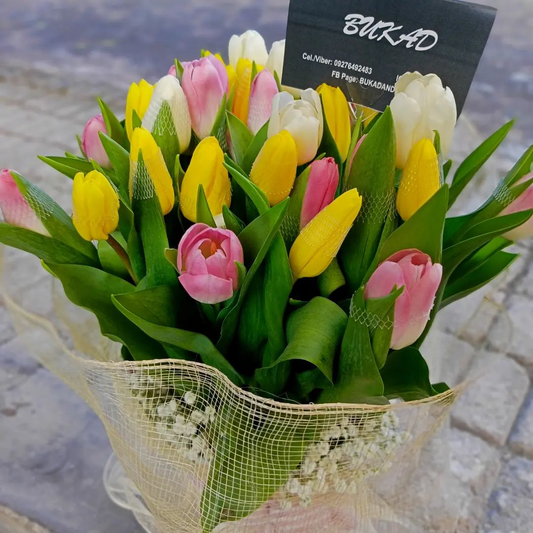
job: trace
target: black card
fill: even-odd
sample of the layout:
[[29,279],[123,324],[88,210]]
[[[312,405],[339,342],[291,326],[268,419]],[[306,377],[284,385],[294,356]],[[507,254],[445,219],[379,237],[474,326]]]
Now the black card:
[[381,111],[389,105],[394,95],[394,86],[399,76],[409,71],[418,71],[424,74],[434,73],[440,76],[444,85],[453,89],[459,113],[464,104],[495,19],[495,8],[453,0],[291,0],[289,12],[283,79],[283,84],[298,88],[317,87],[323,83],[340,87],[351,101]]

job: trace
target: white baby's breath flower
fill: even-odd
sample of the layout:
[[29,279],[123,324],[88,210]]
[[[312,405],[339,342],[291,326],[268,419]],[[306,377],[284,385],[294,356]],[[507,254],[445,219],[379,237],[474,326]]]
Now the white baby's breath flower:
[[298,494],[300,490],[300,483],[298,479],[296,478],[292,478],[287,481],[286,485],[286,489],[289,494]]
[[177,407],[177,404],[175,400],[171,400],[170,402],[167,402],[159,405],[157,409],[158,415],[162,417],[168,417],[172,416],[175,412]]
[[205,413],[211,423],[212,422],[215,420],[216,413],[216,409],[213,406],[209,405],[205,408]]
[[308,457],[307,456],[302,465],[301,470],[304,475],[307,476],[311,475],[316,468],[316,462],[312,460]]
[[203,412],[198,410],[194,410],[191,414],[190,419],[194,424],[203,424],[207,421],[207,417]]
[[191,405],[191,406],[195,404],[197,399],[197,398],[196,394],[191,391],[187,391],[184,396],[183,398],[186,404]]
[[328,443],[326,442],[319,442],[317,446],[317,450],[320,455],[321,456],[325,456],[329,453],[330,447]]

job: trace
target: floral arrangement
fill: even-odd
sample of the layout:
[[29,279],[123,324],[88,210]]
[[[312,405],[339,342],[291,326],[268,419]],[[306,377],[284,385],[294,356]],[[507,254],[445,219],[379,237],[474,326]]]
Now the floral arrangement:
[[[432,382],[420,348],[440,310],[479,289],[509,267],[517,255],[504,250],[515,240],[533,236],[533,148],[528,150],[479,209],[461,216],[448,216],[451,206],[512,129],[512,121],[494,133],[452,172],[453,163],[447,157],[458,115],[453,94],[435,74],[407,73],[399,79],[392,104],[381,114],[350,104],[340,89],[326,85],[304,90],[281,87],[284,42],[274,43],[269,54],[259,33],[250,31],[229,41],[229,63],[205,50],[199,60],[175,64],[154,86],[143,79],[129,88],[123,121],[100,99],[101,114],[89,120],[79,141],[81,155],[47,156],[40,159],[72,179],[72,216],[14,169],[0,173],[0,242],[34,254],[60,283],[72,304],[93,312],[105,337],[121,344],[123,361],[182,361],[185,376],[197,362],[213,367],[238,387],[268,399],[280,399],[288,404],[373,404],[375,411],[332,412],[306,420],[287,410],[287,432],[270,411],[224,403],[220,392],[203,395],[192,379],[164,370],[161,376],[141,365],[129,371],[129,388],[164,441],[176,449],[181,459],[200,466],[197,475],[206,488],[201,503],[203,529],[209,532],[225,521],[262,515],[262,504],[273,498],[285,510],[295,503],[307,507],[315,494],[360,492],[360,480],[383,471],[397,449],[413,437],[383,405],[442,396],[449,386]],[[243,460],[227,463],[228,449]]]
[[5,221],[0,227],[0,241],[37,255],[50,273],[60,280],[70,301],[95,313],[104,335],[123,344],[123,358],[136,360],[170,358],[201,361],[222,371],[234,383],[262,394],[300,402],[388,402],[390,398],[415,399],[443,392],[445,384],[432,385],[419,348],[439,310],[493,280],[516,256],[503,250],[515,239],[531,234],[532,150],[526,153],[480,210],[460,217],[447,217],[448,209],[512,128],[509,122],[474,151],[450,178],[452,162],[446,159],[457,117],[453,94],[436,75],[409,73],[399,79],[390,109],[372,118],[367,110],[350,105],[341,90],[324,84],[316,90],[284,91],[280,85],[284,43],[275,43],[269,55],[261,35],[251,31],[231,39],[227,66],[219,55],[203,52],[200,60],[176,64],[154,86],[145,81],[130,85],[123,122],[100,100],[101,114],[88,121],[80,143],[82,156],[42,157],[44,161],[74,180],[72,218],[49,197],[14,170],[1,171],[0,202]]

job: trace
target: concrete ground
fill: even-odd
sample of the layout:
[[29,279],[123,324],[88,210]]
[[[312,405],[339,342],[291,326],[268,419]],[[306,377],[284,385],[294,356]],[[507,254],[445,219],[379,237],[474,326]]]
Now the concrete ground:
[[[231,33],[252,26],[262,30],[269,41],[282,37],[288,0],[247,0],[197,1],[94,0],[90,5],[71,0],[3,0],[0,15],[0,167],[12,167],[34,181],[67,208],[70,202],[69,181],[36,159],[36,155],[55,155],[76,150],[75,133],[80,133],[86,120],[97,112],[95,96],[100,95],[120,114],[128,83],[143,76],[153,81],[165,72],[175,55],[189,60],[201,46],[221,50]],[[533,394],[530,380],[533,376],[533,248],[530,241],[517,247],[524,254],[500,283],[444,312],[426,348],[435,377],[455,383],[489,368],[483,379],[473,384],[452,415],[452,467],[455,481],[449,492],[463,505],[457,532],[527,533],[533,522]],[[4,306],[0,305],[0,507],[0,532],[42,531],[37,524],[55,533],[133,533],[141,530],[128,513],[114,506],[108,499],[101,482],[104,464],[111,451],[102,425],[88,407],[68,388],[24,353],[17,343]],[[453,155],[458,161],[483,138],[513,116],[520,118],[516,127],[489,167],[469,189],[462,207],[475,208],[533,140],[533,65],[530,58],[533,41],[533,4],[528,0],[491,0],[502,10],[459,125]],[[21,268],[20,293],[44,312],[49,309],[44,278],[27,277]]]

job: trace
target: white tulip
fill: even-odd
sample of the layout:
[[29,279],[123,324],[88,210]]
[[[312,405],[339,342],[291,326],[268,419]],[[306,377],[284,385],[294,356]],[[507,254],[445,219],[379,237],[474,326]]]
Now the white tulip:
[[457,110],[454,96],[451,88],[444,88],[441,80],[435,73],[424,76],[418,72],[409,73],[403,75],[395,85],[395,96],[390,106],[394,118],[397,142],[397,168],[403,169],[411,149],[416,143],[425,138],[433,140],[435,131],[439,132],[441,140],[441,148],[444,155],[448,153],[453,139],[453,135],[457,119]]
[[[175,129],[179,143],[180,153],[183,153],[189,147],[191,139],[191,119],[187,99],[179,81],[175,76],[170,75],[166,75],[157,82],[148,108],[142,122],[144,128],[153,134],[157,125],[157,133],[161,135],[165,133],[172,133],[172,125]],[[166,111],[161,112],[164,103],[168,104],[170,111],[170,117]],[[161,113],[160,120],[157,119]]]
[[264,39],[256,30],[249,30],[239,36],[234,34],[229,41],[229,60],[231,65],[236,69],[238,61],[240,58],[249,59],[259,65],[265,65],[268,59],[268,53]]
[[294,100],[292,95],[286,92],[278,93],[272,100],[272,111],[268,131],[269,138],[284,130],[289,131],[295,141],[298,152],[298,166],[312,161],[316,155],[322,139],[323,131],[323,120],[321,100],[317,92],[311,89],[307,89],[301,93],[301,100]]
[[275,41],[272,45],[266,65],[267,68],[273,75],[276,71],[280,80],[282,79],[285,50],[285,40],[281,40],[279,41]]

